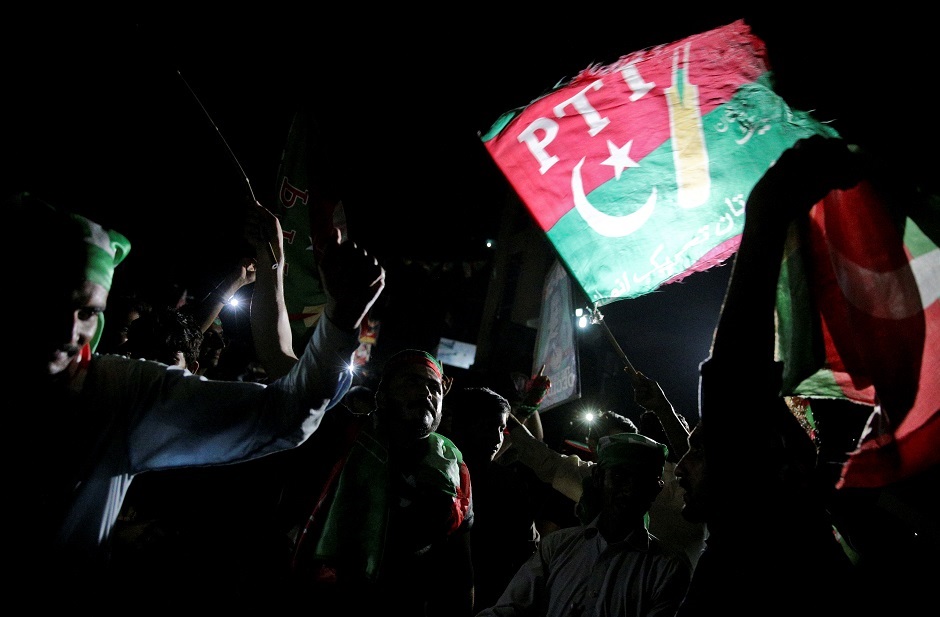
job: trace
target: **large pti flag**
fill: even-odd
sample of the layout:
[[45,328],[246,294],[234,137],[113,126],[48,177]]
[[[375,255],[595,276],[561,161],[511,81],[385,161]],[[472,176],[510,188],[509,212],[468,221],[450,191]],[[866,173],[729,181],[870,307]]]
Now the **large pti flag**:
[[803,112],[792,110],[772,88],[765,46],[743,20],[672,43],[628,54],[609,66],[593,66],[526,106],[503,114],[482,138],[490,154],[591,301],[599,305],[644,294],[696,272],[722,263],[736,251],[743,228],[745,199],[756,182],[779,155],[799,139],[818,133],[833,136],[835,132]]
[[[940,250],[915,221],[904,215],[905,205],[882,196],[867,181],[848,191],[833,191],[812,210],[807,227],[791,229],[778,288],[777,314],[778,356],[785,362],[784,393],[813,398],[845,398],[878,408],[858,449],[850,455],[838,486],[881,487],[940,464]],[[922,222],[935,232],[940,228],[940,210],[924,207]]]

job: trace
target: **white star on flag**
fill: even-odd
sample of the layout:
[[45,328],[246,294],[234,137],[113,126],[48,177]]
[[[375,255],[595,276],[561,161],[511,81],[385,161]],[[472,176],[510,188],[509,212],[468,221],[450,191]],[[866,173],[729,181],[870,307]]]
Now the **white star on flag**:
[[633,140],[628,141],[624,146],[619,148],[612,143],[609,139],[607,144],[610,155],[602,164],[614,166],[615,170],[615,177],[619,181],[623,169],[629,167],[637,167],[640,165],[629,156]]

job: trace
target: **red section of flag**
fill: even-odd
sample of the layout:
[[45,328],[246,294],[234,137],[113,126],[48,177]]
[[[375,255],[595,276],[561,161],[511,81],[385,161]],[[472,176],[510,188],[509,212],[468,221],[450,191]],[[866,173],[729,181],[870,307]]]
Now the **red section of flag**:
[[887,210],[867,182],[849,191],[834,191],[824,199],[822,208],[815,208],[812,243],[817,270],[816,293],[827,331],[827,359],[833,370],[843,370],[853,377],[853,386],[858,390],[873,385],[886,412],[900,421],[911,405],[919,378],[925,338],[924,314],[917,282],[910,267],[902,236]]
[[827,364],[848,398],[877,406],[862,445],[849,458],[838,486],[883,486],[940,463],[940,385],[935,377],[940,373],[940,305],[935,298],[926,297],[927,308],[910,261],[911,256],[903,244],[903,234],[889,207],[867,182],[847,191],[833,191],[812,211],[811,240],[814,268],[812,286],[822,319]]
[[940,464],[940,388],[936,376],[940,374],[940,302],[934,302],[925,312],[927,328],[928,347],[925,351],[917,399],[905,418],[894,430],[876,434],[865,442],[852,454],[844,467],[838,487],[881,487],[915,475]]
[[[610,143],[619,148],[632,141],[628,156],[638,162],[671,139],[669,107],[664,92],[672,86],[682,95],[683,85],[695,84],[698,89],[699,113],[703,116],[732,98],[740,86],[754,81],[767,71],[765,44],[750,31],[743,19],[731,24],[675,42],[632,53],[610,65],[589,67],[572,80],[533,102],[511,120],[501,132],[513,135],[514,139],[490,139],[484,143],[521,198],[529,207],[541,228],[547,232],[572,206],[571,177],[581,158],[570,156],[571,152],[583,153],[588,160],[582,167],[583,190],[587,194],[615,177],[615,168],[601,163],[611,156]],[[674,71],[689,72],[681,84],[674,84]]]

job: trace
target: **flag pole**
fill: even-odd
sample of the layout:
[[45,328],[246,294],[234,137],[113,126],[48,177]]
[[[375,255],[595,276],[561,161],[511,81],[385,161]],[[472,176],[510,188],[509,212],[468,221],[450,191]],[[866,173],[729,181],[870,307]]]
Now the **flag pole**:
[[605,334],[617,353],[624,363],[626,370],[632,375],[636,375],[636,370],[628,358],[604,320],[604,316],[600,311],[596,303],[592,310],[592,323],[601,326]]
[[[605,335],[617,354],[623,362],[625,371],[629,373],[631,376],[636,375],[637,372],[611,331],[607,326],[604,320],[604,316],[600,311],[598,302],[593,302],[590,309],[592,325],[600,325]],[[567,266],[567,262],[558,255],[556,248],[556,255],[564,267],[569,277],[578,284],[578,288],[582,295],[584,301],[590,303],[590,298],[586,291]]]
[[[237,157],[218,127],[212,117],[186,79],[182,76],[181,72],[177,70],[178,75],[194,98],[217,133],[240,172],[247,186],[251,198],[253,202],[258,203],[249,179]],[[272,269],[278,269],[278,256],[270,240],[267,244],[273,261]]]

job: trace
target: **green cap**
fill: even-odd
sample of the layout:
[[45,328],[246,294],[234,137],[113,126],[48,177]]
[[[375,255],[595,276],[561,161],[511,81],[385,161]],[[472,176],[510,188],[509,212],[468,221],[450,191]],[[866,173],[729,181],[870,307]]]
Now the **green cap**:
[[110,291],[116,266],[122,262],[130,251],[130,242],[125,236],[118,232],[105,229],[100,225],[78,214],[71,214],[72,218],[80,224],[84,234],[84,240],[87,252],[86,269],[86,280],[102,285],[106,290]]
[[598,442],[598,468],[605,469],[622,465],[638,466],[651,471],[658,471],[659,475],[663,473],[668,450],[667,446],[638,433],[622,433],[603,437]]

